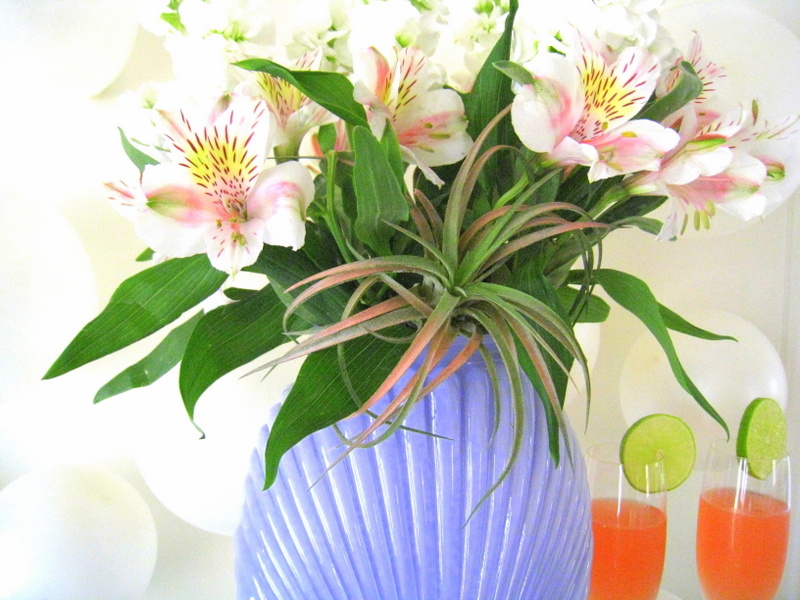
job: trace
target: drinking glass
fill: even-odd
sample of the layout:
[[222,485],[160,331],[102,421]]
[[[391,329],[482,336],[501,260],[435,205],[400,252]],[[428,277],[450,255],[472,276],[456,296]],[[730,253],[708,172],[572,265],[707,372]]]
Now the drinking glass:
[[790,504],[790,466],[788,456],[771,462],[771,470],[760,467],[756,472],[771,472],[764,480],[751,475],[747,459],[737,457],[734,444],[718,440],[709,449],[699,502],[696,545],[697,569],[705,600],[774,600],[782,577],[789,538]]
[[662,460],[647,464],[627,465],[627,469],[637,469],[646,476],[641,478],[648,483],[644,492],[633,489],[628,482],[619,459],[619,444],[601,444],[589,448],[587,465],[592,496],[592,527],[594,539],[594,550],[590,581],[589,600],[655,600],[658,596],[663,569],[666,544],[666,498]]

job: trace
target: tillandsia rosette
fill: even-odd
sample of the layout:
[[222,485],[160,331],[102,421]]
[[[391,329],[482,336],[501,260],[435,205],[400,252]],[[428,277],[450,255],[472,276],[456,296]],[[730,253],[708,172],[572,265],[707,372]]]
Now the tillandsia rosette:
[[[135,177],[107,184],[113,204],[133,223],[153,264],[121,284],[105,309],[78,334],[45,376],[56,377],[171,326],[153,351],[100,388],[96,401],[149,384],[180,363],[180,394],[191,418],[200,395],[219,378],[286,344],[284,355],[263,364],[259,372],[291,359],[305,360],[272,428],[266,449],[266,486],[275,481],[281,456],[305,436],[355,414],[372,414],[371,425],[347,442],[344,453],[380,442],[400,427],[415,404],[477,352],[483,354],[497,392],[500,378],[487,354],[488,337],[494,342],[514,400],[515,444],[499,484],[513,465],[526,417],[521,390],[527,377],[547,410],[551,452],[558,461],[564,396],[575,364],[589,383],[586,361],[572,327],[580,321],[604,321],[610,309],[597,290],[638,317],[661,344],[677,381],[724,429],[728,427],[686,374],[673,346],[669,330],[712,340],[724,338],[690,324],[657,302],[644,281],[601,265],[602,240],[618,228],[636,227],[663,240],[676,240],[686,227],[708,228],[718,208],[748,219],[764,215],[781,200],[776,184],[785,172],[780,159],[765,150],[796,133],[797,116],[776,124],[765,123],[751,99],[728,106],[714,92],[725,71],[704,55],[699,38],[681,53],[660,25],[655,4],[600,0],[558,20],[537,2],[485,0],[472,4],[439,0],[315,1],[307,12],[295,1],[289,14],[277,11],[281,2],[173,0],[161,8],[159,26],[174,60],[176,81],[148,89],[132,123],[121,129],[123,147],[139,171]],[[247,272],[267,276],[262,289],[245,289],[236,283]],[[389,404],[377,402],[401,380],[404,386]],[[626,27],[603,27],[609,9]],[[205,301],[222,290],[224,301]],[[447,353],[458,338],[460,351]]]

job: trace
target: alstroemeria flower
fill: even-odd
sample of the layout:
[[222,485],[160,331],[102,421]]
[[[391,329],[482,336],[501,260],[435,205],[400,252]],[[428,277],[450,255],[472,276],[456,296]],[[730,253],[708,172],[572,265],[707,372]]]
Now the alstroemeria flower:
[[370,126],[374,134],[380,138],[387,123],[394,127],[406,161],[418,166],[429,180],[439,185],[444,184],[430,168],[457,162],[466,156],[473,142],[466,131],[467,124],[463,102],[456,91],[444,88],[423,53],[415,48],[405,48],[398,50],[392,63],[375,49],[371,48],[354,56],[355,99],[366,107]]
[[[725,70],[703,56],[700,36],[694,36],[687,55],[678,59],[690,62],[703,84],[703,91],[695,100],[669,117],[666,123],[680,132],[680,143],[663,158],[660,170],[650,173],[640,173],[625,179],[625,186],[632,195],[666,195],[670,200],[669,210],[659,235],[659,239],[674,239],[688,223],[690,210],[694,213],[694,224],[707,227],[718,208],[745,220],[761,216],[784,198],[777,199],[771,184],[783,177],[784,169],[780,161],[763,155],[761,142],[784,138],[797,124],[797,118],[790,118],[774,127],[759,122],[757,104],[747,111],[739,107],[724,113],[719,113],[711,99]],[[677,76],[674,70],[659,93],[663,95],[671,89]]]
[[757,141],[782,137],[797,123],[797,118],[790,119],[772,128],[756,125],[756,118],[740,109],[721,116],[705,109],[699,113],[695,105],[689,105],[679,115],[682,143],[664,159],[661,171],[637,175],[625,180],[625,186],[634,195],[667,195],[672,203],[658,239],[674,239],[688,222],[688,211],[694,211],[694,221],[707,227],[718,208],[746,221],[763,215],[775,202],[770,196],[769,184],[783,177],[784,169],[780,161],[754,154]]
[[288,246],[296,249],[303,245],[305,212],[314,194],[312,177],[306,168],[296,162],[288,162],[269,168],[265,166],[273,126],[269,111],[263,101],[237,96],[211,112],[211,118],[198,119],[187,117],[183,112],[178,118],[165,114],[166,136],[173,143],[174,162],[146,166],[137,187],[120,183],[107,184],[112,193],[111,198],[122,213],[134,222],[138,236],[156,252],[171,257],[185,257],[205,251],[216,268],[233,274],[256,260],[264,244]]
[[699,34],[694,34],[686,55],[677,57],[672,68],[668,72],[657,93],[662,96],[669,92],[677,82],[679,74],[678,64],[684,60],[690,63],[695,73],[702,83],[702,91],[692,102],[695,106],[707,103],[708,99],[714,95],[718,88],[721,80],[727,76],[725,69],[707,58],[702,52],[702,42]]
[[678,143],[679,137],[676,132],[656,122],[633,118],[643,107],[654,91],[660,75],[659,59],[643,48],[631,47],[624,49],[613,64],[609,64],[582,37],[578,45],[580,53],[572,59],[552,53],[540,53],[526,65],[534,79],[533,83],[517,86],[517,94],[512,109],[512,123],[522,142],[530,149],[544,154],[547,161],[561,165],[584,165],[589,167],[588,177],[590,181],[643,170],[658,170],[662,157]]
[[742,129],[746,115],[741,108],[722,115],[710,110],[698,111],[696,105],[689,105],[674,115],[670,122],[678,131],[680,136],[680,143],[663,158],[660,170],[650,173],[642,173],[625,181],[628,185],[641,187],[643,192],[647,186],[661,182],[672,185],[685,185],[700,177],[717,175],[730,165],[733,158],[733,151],[730,146],[730,140]]
[[[308,98],[293,85],[284,80],[265,73],[257,73],[258,86],[277,122],[276,146],[288,155],[296,154],[303,138],[311,129],[334,120],[333,114]],[[322,58],[320,50],[303,54],[290,68],[297,70],[319,70]]]

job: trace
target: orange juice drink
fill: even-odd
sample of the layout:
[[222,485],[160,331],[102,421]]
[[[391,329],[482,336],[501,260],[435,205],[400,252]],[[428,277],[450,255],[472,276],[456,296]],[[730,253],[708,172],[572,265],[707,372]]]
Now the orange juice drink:
[[783,501],[764,494],[747,491],[737,496],[734,488],[710,488],[702,493],[699,505],[696,553],[699,578],[707,600],[772,600],[776,594],[781,580],[787,551],[790,515],[788,505]]
[[594,539],[594,552],[590,583],[589,600],[655,600],[658,595],[662,575],[666,544],[666,515],[660,508],[635,500],[618,500],[614,498],[599,498],[592,501],[592,524]]

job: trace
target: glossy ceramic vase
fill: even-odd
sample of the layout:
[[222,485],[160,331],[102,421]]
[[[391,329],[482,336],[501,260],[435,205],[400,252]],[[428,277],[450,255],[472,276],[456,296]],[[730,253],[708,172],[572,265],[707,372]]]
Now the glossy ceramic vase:
[[[556,468],[550,456],[544,408],[526,380],[525,398],[527,419],[520,456],[511,474],[468,521],[470,513],[504,468],[511,446],[511,407],[507,384],[504,380],[498,431],[493,435],[496,411],[487,370],[479,353],[415,407],[405,425],[432,433],[435,437],[402,429],[376,447],[356,450],[311,487],[342,451],[341,441],[332,428],[312,434],[284,456],[276,483],[268,491],[263,490],[263,450],[268,431],[266,427],[253,457],[241,523],[234,536],[237,600],[586,600],[592,547],[589,490],[578,442],[571,430],[572,460],[567,459],[562,440],[562,463]],[[340,424],[347,435],[354,435],[369,424],[369,417],[346,420]]]

